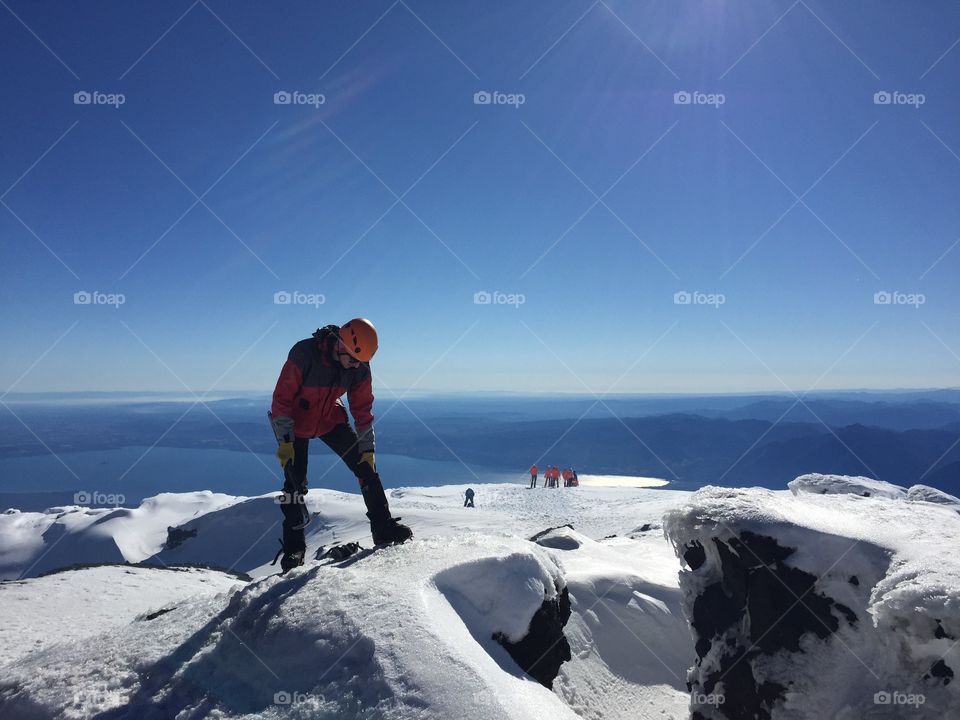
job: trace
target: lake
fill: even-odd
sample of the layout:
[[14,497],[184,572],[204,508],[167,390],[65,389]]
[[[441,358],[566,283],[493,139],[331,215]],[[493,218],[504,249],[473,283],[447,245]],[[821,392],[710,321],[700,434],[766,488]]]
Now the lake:
[[[274,455],[208,449],[186,449],[162,447],[125,447],[119,449],[64,452],[53,455],[0,459],[0,508],[17,507],[23,510],[37,510],[60,504],[79,504],[73,500],[74,493],[85,492],[91,500],[81,503],[93,505],[137,505],[144,498],[163,492],[206,490],[237,495],[258,495],[280,489],[283,476]],[[529,478],[525,471],[510,473],[448,461],[436,461],[377,453],[377,465],[386,488],[405,486],[429,486],[513,482],[528,484]],[[359,493],[357,481],[337,457],[318,441],[311,445],[308,475],[309,486]]]

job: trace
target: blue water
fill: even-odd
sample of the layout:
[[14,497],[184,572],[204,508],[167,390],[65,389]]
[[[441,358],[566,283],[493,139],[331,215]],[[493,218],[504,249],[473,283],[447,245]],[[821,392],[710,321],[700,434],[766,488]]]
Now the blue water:
[[[68,502],[74,493],[85,492],[93,498],[97,496],[122,495],[121,505],[137,505],[141,499],[160,493],[205,490],[240,495],[257,495],[279,489],[282,484],[281,470],[274,456],[212,449],[126,447],[118,449],[69,452],[33,457],[0,459],[0,505],[23,505],[22,509],[35,509]],[[433,461],[386,454],[377,454],[377,465],[386,488],[405,486],[433,486],[465,483],[508,482],[527,483],[529,478],[522,472],[511,474],[452,461]],[[357,481],[338,458],[319,443],[312,443],[308,473],[308,486],[358,493]],[[15,494],[47,495],[33,503],[14,503],[9,496]],[[84,504],[114,504],[115,499]],[[55,492],[56,502],[49,502],[50,494]]]

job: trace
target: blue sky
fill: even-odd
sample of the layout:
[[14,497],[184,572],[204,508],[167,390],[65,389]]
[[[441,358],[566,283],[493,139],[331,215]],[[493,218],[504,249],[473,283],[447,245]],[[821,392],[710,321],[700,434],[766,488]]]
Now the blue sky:
[[[955,79],[960,68],[960,7],[954,2],[572,2],[470,3],[425,0],[287,3],[281,13],[250,2],[35,3],[4,0],[0,12],[3,111],[0,115],[0,342],[0,391],[270,389],[290,345],[320,325],[366,315],[379,326],[382,347],[373,365],[380,389],[584,392],[699,392],[956,386],[960,360],[957,307],[960,260],[960,103]],[[277,92],[323,95],[313,104],[275,104]],[[275,293],[296,291],[319,304],[275,304]],[[475,93],[496,91],[503,103],[475,104]],[[485,290],[506,303],[476,304],[474,294]],[[96,292],[94,304],[75,304],[75,293]],[[89,104],[75,104],[77,92],[102,93]]]

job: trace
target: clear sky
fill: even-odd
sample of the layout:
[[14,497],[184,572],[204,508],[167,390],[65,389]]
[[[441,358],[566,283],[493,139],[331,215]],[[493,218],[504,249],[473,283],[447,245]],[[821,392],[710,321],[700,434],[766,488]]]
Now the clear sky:
[[[289,346],[321,325],[366,315],[379,327],[382,347],[373,364],[379,386],[391,389],[686,392],[956,386],[960,365],[960,201],[960,4],[950,1],[767,2],[580,0],[496,3],[413,0],[354,2],[36,2],[0,1],[0,391],[271,389]],[[482,291],[502,293],[486,304],[474,301]],[[282,292],[299,293],[289,305],[274,302]]]

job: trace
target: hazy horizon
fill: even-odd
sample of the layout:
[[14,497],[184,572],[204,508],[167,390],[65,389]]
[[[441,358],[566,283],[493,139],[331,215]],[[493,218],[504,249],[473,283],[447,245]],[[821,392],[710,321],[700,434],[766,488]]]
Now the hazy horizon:
[[[910,387],[872,388],[868,387],[822,388],[811,390],[762,389],[753,391],[743,390],[732,390],[724,392],[638,392],[596,393],[569,391],[474,390],[441,390],[420,388],[412,389],[394,388],[390,390],[401,398],[414,397],[481,397],[492,396],[552,398],[576,398],[593,399],[599,396],[605,399],[628,398],[656,398],[660,399],[714,397],[756,397],[779,396],[793,397],[799,395],[806,397],[829,395],[864,394],[881,395],[926,394],[960,392],[960,386]],[[215,398],[240,398],[261,395],[272,395],[273,388],[230,389],[207,391],[198,388],[192,391],[184,390],[103,390],[99,389],[83,390],[57,390],[11,391],[2,396],[7,400],[35,397],[90,396],[141,396],[147,398],[155,396],[182,398],[186,400],[195,400],[198,394],[206,399]],[[388,393],[382,399],[391,400],[395,397]],[[378,388],[374,385],[375,394]]]

